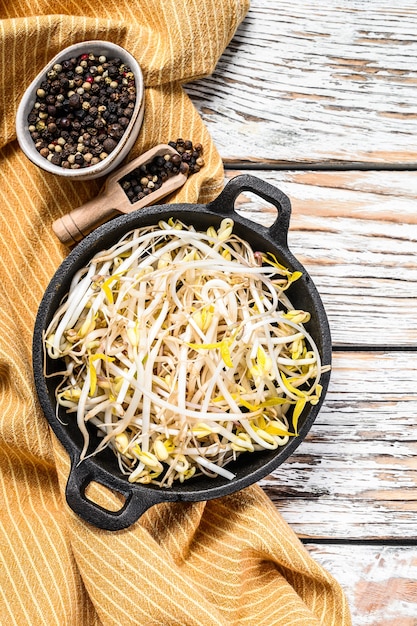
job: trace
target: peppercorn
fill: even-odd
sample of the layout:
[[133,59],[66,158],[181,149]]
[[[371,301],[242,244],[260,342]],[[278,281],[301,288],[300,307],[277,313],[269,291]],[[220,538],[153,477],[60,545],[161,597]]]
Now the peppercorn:
[[61,155],[57,153],[53,153],[51,158],[50,161],[55,165],[61,165],[62,159]]
[[94,121],[94,125],[93,123],[94,128],[98,130],[104,128],[105,126],[105,120],[101,117],[97,117]]
[[111,79],[112,78],[118,75],[118,70],[114,65],[110,65],[107,70],[108,75]]
[[109,136],[117,140],[119,139],[123,136],[124,130],[120,124],[116,123],[109,125],[108,132]]
[[116,142],[114,138],[109,137],[108,138],[104,140],[103,145],[104,151],[108,153],[112,152],[116,147],[117,145],[117,140]]
[[78,109],[80,105],[81,99],[80,95],[77,93],[72,93],[68,101],[69,107],[74,109]]

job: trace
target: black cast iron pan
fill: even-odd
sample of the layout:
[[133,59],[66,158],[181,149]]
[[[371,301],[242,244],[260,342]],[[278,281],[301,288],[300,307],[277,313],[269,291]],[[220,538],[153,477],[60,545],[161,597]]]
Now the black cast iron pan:
[[[216,199],[208,204],[178,204],[151,206],[117,218],[99,227],[73,249],[57,270],[46,290],[39,308],[35,324],[33,342],[33,368],[36,387],[41,406],[52,429],[70,456],[71,468],[66,487],[66,497],[69,505],[81,518],[97,527],[110,530],[121,530],[136,522],[149,507],[165,501],[199,501],[221,497],[253,484],[270,473],[291,455],[305,437],[317,416],[327,390],[330,372],[322,375],[323,394],[317,406],[307,406],[299,418],[299,436],[291,438],[286,445],[276,450],[241,455],[228,468],[237,475],[232,481],[220,477],[213,479],[205,476],[197,477],[171,488],[162,488],[151,485],[131,484],[120,471],[114,453],[108,449],[79,463],[79,458],[83,443],[76,423],[71,421],[60,406],[57,419],[54,391],[60,377],[45,377],[44,373],[59,372],[60,362],[49,359],[44,364],[43,333],[69,287],[73,275],[98,252],[111,246],[127,232],[137,227],[156,224],[161,219],[178,218],[185,223],[194,225],[197,230],[205,230],[210,226],[218,227],[223,218],[230,217],[235,221],[235,232],[250,243],[254,249],[275,254],[279,261],[291,270],[302,271],[302,278],[291,285],[288,294],[295,308],[309,311],[312,317],[306,328],[317,344],[324,364],[331,364],[331,338],[326,314],[320,297],[308,273],[289,251],[287,241],[291,209],[289,199],[280,190],[253,176],[241,175],[232,179]],[[236,198],[245,191],[254,193],[277,208],[277,218],[271,227],[267,228],[240,216],[234,209]],[[122,508],[115,512],[103,508],[86,496],[86,488],[93,480],[122,495],[125,499]],[[98,439],[92,434],[92,446],[97,445]]]

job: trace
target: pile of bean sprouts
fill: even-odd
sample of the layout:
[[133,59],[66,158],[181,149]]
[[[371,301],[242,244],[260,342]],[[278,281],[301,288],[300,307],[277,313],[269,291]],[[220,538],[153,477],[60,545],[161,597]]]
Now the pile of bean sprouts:
[[[60,405],[76,420],[84,441],[80,460],[110,447],[117,457],[120,469],[129,481],[171,487],[175,481],[183,482],[197,473],[234,479],[234,474],[224,467],[242,453],[277,449],[298,433],[297,425],[300,415],[307,403],[314,405],[320,400],[320,373],[330,368],[321,364],[318,349],[303,325],[311,318],[309,312],[294,309],[285,292],[302,275],[282,267],[273,254],[255,251],[233,232],[234,222],[225,218],[217,230],[212,226],[204,233],[171,218],[151,227],[140,227],[128,233],[112,247],[95,255],[73,278],[68,294],[56,312],[44,336],[45,349],[51,359],[64,359],[65,369],[56,390],[57,412]],[[96,428],[99,444],[91,451],[88,424]]]

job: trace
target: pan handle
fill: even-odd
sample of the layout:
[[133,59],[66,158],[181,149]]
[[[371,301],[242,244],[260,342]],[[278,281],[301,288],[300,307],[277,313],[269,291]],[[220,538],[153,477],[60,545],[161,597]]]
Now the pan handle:
[[278,214],[276,220],[268,229],[270,236],[279,244],[288,249],[287,239],[290,221],[291,211],[291,206],[289,198],[280,190],[267,182],[252,175],[247,174],[243,174],[235,177],[230,180],[216,199],[208,204],[208,208],[214,212],[225,213],[235,213],[235,202],[240,193],[246,191],[254,193],[273,205],[277,208]]
[[[81,463],[73,460],[66,487],[66,496],[67,502],[73,511],[84,520],[97,527],[105,530],[116,531],[124,529],[136,522],[150,507],[163,501],[163,496],[156,491],[146,489],[136,492],[128,487],[121,487],[120,481],[111,475],[103,472],[86,461]],[[117,511],[108,510],[88,498],[85,493],[88,486],[93,481],[98,483],[109,489],[122,495],[125,499],[123,506]]]

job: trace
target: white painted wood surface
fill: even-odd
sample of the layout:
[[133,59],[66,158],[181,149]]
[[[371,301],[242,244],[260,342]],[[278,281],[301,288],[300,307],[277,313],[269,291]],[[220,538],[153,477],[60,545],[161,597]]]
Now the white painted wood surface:
[[416,539],[417,500],[417,355],[404,352],[336,352],[333,356],[333,368],[331,381],[324,405],[307,438],[286,462],[261,483],[282,514],[298,534],[305,537],[360,540]]
[[227,160],[276,161],[286,163],[335,162],[416,163],[417,159],[416,133],[417,125],[417,102],[415,97],[417,76],[415,60],[417,56],[417,6],[414,0],[340,0],[306,0],[252,0],[249,13],[219,62],[213,76],[190,84],[186,88],[211,131],[221,154]]
[[[417,209],[417,172],[322,172],[300,171],[232,170],[226,172],[228,179],[243,173],[255,175],[281,189],[291,199],[292,211],[288,241],[290,249],[311,275],[322,297],[329,318],[334,345],[387,346],[417,347]],[[276,216],[276,209],[255,195],[244,193],[237,199],[236,208],[243,215],[266,226],[271,225]]]
[[[283,516],[306,543],[307,550],[341,582],[349,599],[354,626],[417,626],[417,136],[417,5],[415,0],[327,0],[252,0],[250,11],[211,76],[185,86],[207,126],[227,167],[226,178],[248,171],[280,188],[290,197],[293,209],[289,237],[290,248],[310,273],[323,298],[331,326],[334,348],[332,377],[325,404],[309,434],[293,456],[260,483]],[[247,192],[237,199],[237,211],[267,226],[274,220],[274,209]]]
[[345,589],[351,609],[353,626],[416,626],[417,622],[417,548],[413,546],[349,545],[328,545],[308,544],[308,549],[315,559],[323,564]]

